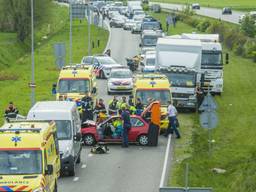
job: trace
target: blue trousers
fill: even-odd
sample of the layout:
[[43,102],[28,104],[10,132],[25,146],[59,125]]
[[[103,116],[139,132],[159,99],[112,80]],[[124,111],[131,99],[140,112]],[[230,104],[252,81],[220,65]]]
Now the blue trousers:
[[122,138],[122,145],[124,146],[128,146],[128,130],[129,128],[125,126],[123,127]]
[[174,116],[172,117],[168,117],[169,123],[168,128],[166,134],[167,135],[169,135],[171,133],[172,135],[173,131],[174,131],[177,137],[180,137],[180,134],[177,128],[176,124],[175,120],[176,122],[176,117]]

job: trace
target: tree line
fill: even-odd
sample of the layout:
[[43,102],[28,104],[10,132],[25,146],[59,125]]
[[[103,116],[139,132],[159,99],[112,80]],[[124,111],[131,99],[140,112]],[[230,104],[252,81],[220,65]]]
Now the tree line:
[[[0,0],[0,31],[3,32],[16,32],[17,34],[17,39],[22,42],[24,42],[26,38],[30,35],[31,29],[31,0]],[[34,26],[40,25],[40,23],[44,18],[44,16],[48,13],[51,0],[34,0]]]

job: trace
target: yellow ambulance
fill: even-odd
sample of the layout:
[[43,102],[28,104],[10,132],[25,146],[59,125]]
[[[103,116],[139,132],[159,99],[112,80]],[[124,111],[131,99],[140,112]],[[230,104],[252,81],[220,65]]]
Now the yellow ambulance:
[[24,120],[22,121],[18,121],[6,123],[3,127],[0,128],[0,191],[10,191],[19,192],[23,191],[32,192],[57,192],[57,182],[60,172],[60,161],[57,137],[55,122],[33,121],[28,121]]
[[135,78],[135,80],[133,92],[133,96],[136,104],[137,98],[140,98],[145,107],[148,103],[150,99],[160,101],[161,105],[161,124],[160,128],[162,129],[166,129],[168,127],[168,123],[167,112],[168,103],[171,99],[171,97],[170,84],[168,79],[165,75],[161,74],[153,73],[147,73],[143,74],[138,74]]
[[94,71],[93,66],[86,65],[80,64],[75,64],[77,65],[67,66],[63,67],[61,71],[60,72],[57,84],[53,85],[53,89],[56,93],[56,100],[70,100],[79,99],[83,98],[87,93],[95,102],[96,98],[96,91],[97,93],[96,84],[96,77]]

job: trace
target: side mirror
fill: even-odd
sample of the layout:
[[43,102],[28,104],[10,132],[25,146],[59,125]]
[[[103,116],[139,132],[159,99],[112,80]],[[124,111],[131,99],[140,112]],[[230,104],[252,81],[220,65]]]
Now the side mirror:
[[228,64],[229,64],[229,55],[230,54],[226,53],[225,58],[225,63]]
[[47,165],[47,170],[45,171],[46,175],[52,175],[53,173],[53,165]]
[[95,94],[97,92],[97,88],[95,87],[94,86],[91,92],[93,94]]
[[77,141],[81,141],[82,137],[81,133],[77,133],[74,137],[74,140]]
[[54,96],[57,92],[57,88],[56,90],[57,86],[55,83],[52,85],[52,93]]

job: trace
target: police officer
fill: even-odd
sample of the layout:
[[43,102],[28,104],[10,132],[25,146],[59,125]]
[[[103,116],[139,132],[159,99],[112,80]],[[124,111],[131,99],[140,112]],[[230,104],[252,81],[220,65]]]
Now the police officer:
[[82,114],[82,118],[83,122],[84,122],[89,119],[89,120],[93,120],[93,101],[91,97],[90,97],[88,93],[82,98],[82,109],[83,113]]
[[110,115],[112,115],[117,114],[118,106],[118,101],[116,96],[112,97],[114,98],[109,102],[109,108],[108,106],[109,114]]
[[123,121],[123,125],[122,140],[122,147],[127,148],[128,146],[128,137],[129,131],[131,128],[130,114],[129,113],[125,107],[123,105],[121,109],[122,109],[121,117]]
[[143,105],[140,98],[137,98],[136,107],[136,113],[137,115],[141,115],[141,114],[143,111]]
[[126,108],[127,109],[128,107],[127,103],[126,98],[124,95],[121,100],[121,101],[118,102],[118,108],[121,109],[122,109],[122,107]]
[[8,117],[12,118],[16,118],[17,114],[19,113],[18,109],[14,106],[13,102],[9,102],[9,104],[5,111],[5,116]]

